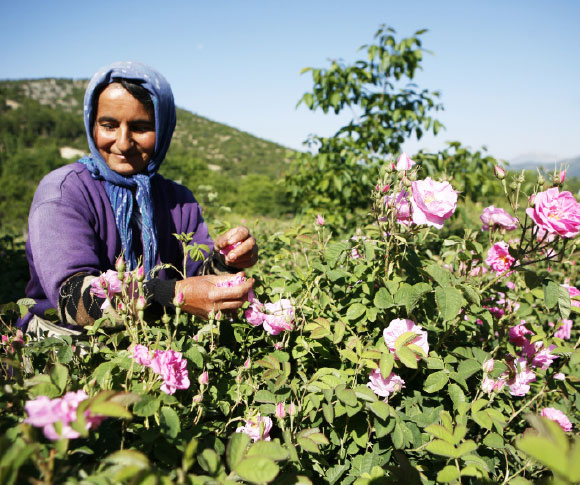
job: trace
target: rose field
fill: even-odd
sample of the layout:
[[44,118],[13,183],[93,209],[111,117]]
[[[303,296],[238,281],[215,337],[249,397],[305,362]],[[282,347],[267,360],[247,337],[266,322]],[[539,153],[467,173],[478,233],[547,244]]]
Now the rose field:
[[[363,110],[358,123],[349,125],[331,138],[316,138],[317,154],[298,154],[285,181],[290,196],[301,203],[296,218],[248,223],[260,246],[260,262],[245,273],[257,280],[242,311],[213,314],[208,322],[181,312],[181,293],[163,315],[153,315],[143,295],[143,268],[127,272],[124,261],[94,280],[91,292],[116,309],[77,337],[48,337],[38,340],[15,329],[15,322],[34,302],[24,299],[0,305],[2,327],[0,409],[0,484],[215,484],[244,483],[373,485],[450,483],[477,484],[580,483],[580,277],[577,264],[580,227],[580,208],[563,170],[539,174],[510,173],[496,160],[452,142],[442,154],[401,154],[401,141],[419,130],[438,129],[426,112],[437,107],[430,92],[408,92],[377,100],[359,87],[370,80],[389,94],[392,78],[411,77],[421,58],[418,37],[396,42],[390,29],[379,30],[375,44],[367,47],[368,63],[312,71],[315,88],[302,99],[310,108],[337,111],[354,104]],[[203,259],[205,248],[190,245],[191,237],[180,235],[185,254],[192,259]],[[232,275],[228,285],[238,285],[244,277]],[[373,102],[389,106],[390,117]]]

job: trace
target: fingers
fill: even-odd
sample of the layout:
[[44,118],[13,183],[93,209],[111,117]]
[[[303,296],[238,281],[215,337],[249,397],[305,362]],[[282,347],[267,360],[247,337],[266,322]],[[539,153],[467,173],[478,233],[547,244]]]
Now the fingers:
[[237,286],[227,287],[212,286],[208,291],[207,297],[210,302],[215,303],[220,303],[228,301],[237,300],[241,301],[242,303],[247,299],[247,295],[254,283],[254,279],[250,278],[243,283]]
[[229,252],[225,257],[226,264],[236,266],[234,267],[243,268],[251,266],[257,262],[258,256],[258,249],[255,238],[250,235],[249,237],[236,247]]
[[238,226],[231,229],[221,235],[215,240],[214,244],[217,249],[222,249],[230,245],[233,245],[239,242],[245,241],[250,235],[248,228],[244,226]]

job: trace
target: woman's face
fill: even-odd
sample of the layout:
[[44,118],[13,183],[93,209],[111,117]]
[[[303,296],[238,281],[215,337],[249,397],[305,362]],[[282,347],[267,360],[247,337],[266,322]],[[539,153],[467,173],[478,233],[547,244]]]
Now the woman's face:
[[146,110],[143,105],[118,83],[112,83],[102,91],[98,99],[98,105],[95,120],[93,137],[97,149],[109,167],[116,172],[122,175],[131,175],[143,171],[147,166],[154,152],[156,136],[154,116]]

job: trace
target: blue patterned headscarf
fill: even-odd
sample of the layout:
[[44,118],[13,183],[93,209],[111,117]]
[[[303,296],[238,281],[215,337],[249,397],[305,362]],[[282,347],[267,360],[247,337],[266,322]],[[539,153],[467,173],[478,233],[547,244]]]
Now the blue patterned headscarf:
[[[99,70],[92,78],[87,88],[84,99],[84,122],[91,155],[80,160],[92,174],[93,178],[106,181],[106,191],[115,215],[115,221],[120,237],[125,258],[130,269],[137,268],[138,255],[134,254],[131,220],[133,212],[133,200],[132,189],[136,189],[136,201],[141,217],[141,226],[143,249],[143,262],[147,276],[156,263],[158,249],[151,194],[151,177],[156,174],[168,150],[176,123],[176,113],[173,95],[169,84],[163,76],[148,66],[135,62],[116,62]],[[95,116],[93,98],[100,87],[117,81],[122,78],[136,82],[149,92],[154,106],[156,140],[154,153],[146,169],[142,173],[124,176],[110,169],[96,147],[93,136],[93,126]]]

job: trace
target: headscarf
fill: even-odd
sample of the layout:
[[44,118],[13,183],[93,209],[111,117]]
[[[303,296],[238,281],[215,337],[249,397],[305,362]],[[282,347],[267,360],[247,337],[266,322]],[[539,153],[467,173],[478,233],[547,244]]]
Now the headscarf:
[[[156,264],[158,248],[151,195],[151,179],[157,172],[168,150],[176,123],[176,113],[174,100],[170,85],[162,75],[148,66],[135,62],[116,62],[99,70],[92,78],[87,88],[84,99],[84,122],[91,155],[80,160],[87,168],[95,179],[106,181],[105,189],[113,210],[122,245],[124,256],[130,269],[136,269],[138,258],[133,247],[133,232],[131,222],[133,211],[133,200],[132,189],[136,189],[136,203],[141,216],[141,228],[143,247],[143,262],[146,276]],[[156,139],[154,153],[145,170],[140,173],[124,176],[110,169],[96,147],[93,136],[93,128],[96,115],[93,111],[93,98],[100,87],[117,81],[122,78],[136,82],[149,92],[154,108]]]

